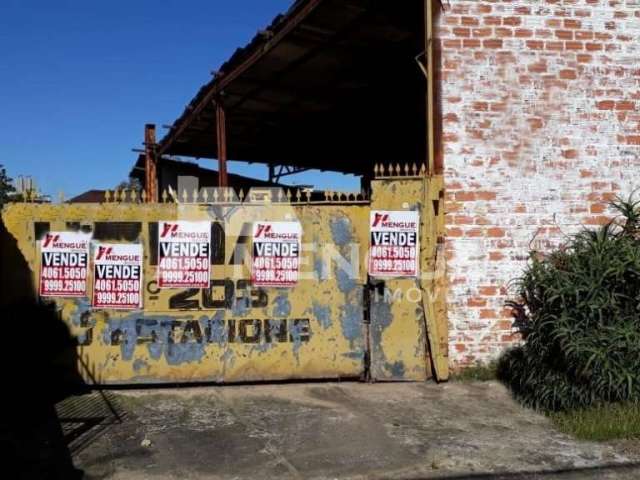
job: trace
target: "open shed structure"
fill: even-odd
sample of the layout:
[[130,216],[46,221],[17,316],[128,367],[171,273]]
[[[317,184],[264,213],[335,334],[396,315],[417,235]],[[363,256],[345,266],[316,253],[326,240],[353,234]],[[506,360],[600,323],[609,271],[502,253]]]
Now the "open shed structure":
[[283,15],[278,16],[245,47],[237,50],[207,84],[203,86],[160,142],[155,146],[153,135],[147,138],[147,191],[156,192],[155,164],[167,155],[218,159],[220,187],[228,184],[226,163],[228,159],[267,164],[272,182],[286,175],[310,169],[328,170],[358,175],[369,181],[377,163],[427,163],[432,173],[438,168],[434,161],[435,151],[429,152],[429,127],[433,125],[429,92],[433,93],[432,46],[429,40],[433,4],[431,0],[405,0],[398,2],[359,0],[299,0]]

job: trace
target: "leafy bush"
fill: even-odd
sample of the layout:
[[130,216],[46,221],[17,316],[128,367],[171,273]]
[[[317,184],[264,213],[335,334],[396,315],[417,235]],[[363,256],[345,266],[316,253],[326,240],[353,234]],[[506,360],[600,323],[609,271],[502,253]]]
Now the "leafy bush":
[[507,351],[498,362],[498,375],[525,405],[545,410],[556,411],[587,407],[605,402],[640,401],[640,201],[618,199],[612,205],[620,214],[619,218],[595,231],[585,230],[576,235],[562,248],[543,258],[534,253],[524,274],[516,283],[519,300],[508,304],[513,307],[516,319],[514,325],[526,339],[523,345]]

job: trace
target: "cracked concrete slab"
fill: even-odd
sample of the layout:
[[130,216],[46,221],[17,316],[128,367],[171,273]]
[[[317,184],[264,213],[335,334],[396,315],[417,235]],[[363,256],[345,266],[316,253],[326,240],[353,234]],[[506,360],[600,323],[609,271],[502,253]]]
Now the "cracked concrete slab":
[[628,479],[640,477],[640,465],[634,448],[577,441],[556,431],[545,417],[517,405],[502,386],[494,382],[481,383],[417,384],[364,384],[354,383],[269,385],[124,392],[118,394],[120,405],[129,412],[124,422],[111,428],[76,457],[76,464],[94,478],[115,479],[267,479],[272,478],[311,479],[406,479],[439,478],[506,479],[567,479],[580,478]]

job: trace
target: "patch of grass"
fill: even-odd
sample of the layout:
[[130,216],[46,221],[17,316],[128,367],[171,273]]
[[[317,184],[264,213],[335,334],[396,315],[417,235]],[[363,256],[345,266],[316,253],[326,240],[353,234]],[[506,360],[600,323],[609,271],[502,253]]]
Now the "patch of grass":
[[451,377],[451,381],[463,382],[486,381],[496,380],[497,376],[496,370],[497,366],[497,362],[491,362],[489,363],[477,363],[476,365],[464,368],[459,371],[454,373]]
[[619,439],[640,439],[640,403],[620,403],[618,404],[607,404],[585,409],[547,414],[559,430],[581,440],[600,441]]

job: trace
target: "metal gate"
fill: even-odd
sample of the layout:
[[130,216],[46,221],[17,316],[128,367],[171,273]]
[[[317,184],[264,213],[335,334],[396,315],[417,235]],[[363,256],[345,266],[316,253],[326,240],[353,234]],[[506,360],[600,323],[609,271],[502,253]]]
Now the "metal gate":
[[[145,203],[134,192],[113,192],[100,204],[10,204],[3,210],[3,221],[20,254],[3,261],[4,276],[27,274],[35,286],[40,268],[39,242],[48,231],[84,231],[97,241],[142,244],[144,252],[143,309],[130,312],[92,309],[88,298],[55,299],[61,317],[78,340],[78,354],[91,373],[90,381],[105,384],[269,381],[295,379],[368,378],[375,380],[425,380],[435,372],[439,380],[447,378],[447,331],[444,304],[444,270],[438,246],[442,233],[442,178],[428,176],[414,166],[378,166],[369,196],[326,192],[319,197],[309,192],[255,189],[245,194],[231,189],[183,193],[179,198],[155,204]],[[211,222],[211,279],[209,289],[159,289],[156,278],[158,222],[174,220]],[[411,210],[420,212],[420,277],[379,280],[367,276],[370,210]],[[298,220],[303,228],[300,280],[293,288],[257,288],[250,283],[251,226],[254,221]],[[12,299],[11,288],[7,284],[4,297]]]

